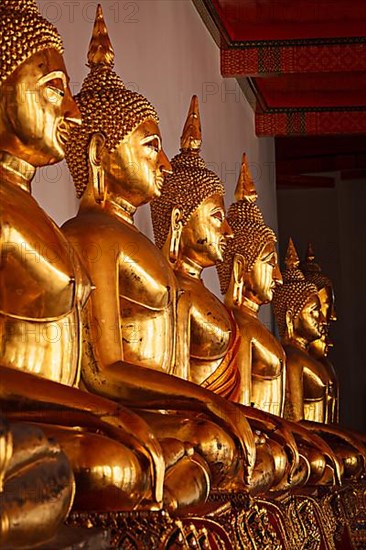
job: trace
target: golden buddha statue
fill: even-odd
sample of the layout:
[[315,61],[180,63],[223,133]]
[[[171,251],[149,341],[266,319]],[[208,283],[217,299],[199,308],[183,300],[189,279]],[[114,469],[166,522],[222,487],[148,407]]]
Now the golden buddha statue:
[[321,435],[330,445],[339,459],[343,462],[345,476],[356,477],[364,472],[366,455],[364,446],[360,440],[350,432],[333,425],[323,424],[326,420],[327,400],[327,394],[326,390],[328,378],[319,362],[310,355],[308,351],[309,343],[320,338],[326,321],[322,312],[317,287],[313,284],[306,281],[304,275],[299,267],[300,262],[292,240],[290,239],[286,257],[286,268],[283,274],[283,285],[274,290],[273,305],[280,334],[287,358],[287,372],[285,414],[287,418],[296,421],[304,421],[307,428],[313,432]]
[[[202,138],[197,96],[193,96],[181,139],[181,152],[172,160],[173,174],[167,175],[160,196],[151,202],[152,219],[156,243],[163,251],[173,267],[185,300],[179,312],[181,320],[189,318],[189,332],[186,344],[190,358],[186,371],[179,375],[241,404],[249,402],[243,398],[246,380],[242,373],[242,368],[248,366],[248,360],[241,365],[239,352],[241,344],[235,320],[228,309],[204,285],[200,275],[203,269],[222,261],[226,249],[232,242],[232,232],[226,220],[223,198],[224,190],[221,180],[211,171],[207,169],[204,161],[199,154]],[[262,462],[262,470],[266,470],[265,483],[258,468],[253,471],[258,490],[275,486],[284,488],[297,470],[297,481],[308,479],[309,465],[303,464],[300,475],[298,449],[292,433],[282,420],[249,407],[243,408],[252,428],[270,434],[270,438],[262,433],[257,442],[258,462]],[[286,457],[285,448],[292,457],[292,464],[290,468]]]
[[236,202],[229,207],[228,220],[234,231],[234,239],[229,242],[224,254],[224,261],[217,265],[221,290],[225,297],[225,303],[232,312],[238,326],[240,335],[239,354],[239,361],[241,377],[241,384],[239,399],[240,403],[251,403],[255,407],[282,417],[284,408],[285,358],[284,349],[258,318],[258,314],[260,306],[271,301],[273,296],[273,289],[283,281],[277,262],[276,237],[272,229],[265,224],[261,213],[255,202],[257,195],[244,152],[237,188],[235,192]]
[[[223,199],[223,184],[215,174],[207,169],[204,161],[199,154],[202,139],[197,97],[193,96],[181,140],[181,153],[172,159],[173,175],[166,176],[160,197],[154,199],[151,206],[155,240],[173,266],[185,299],[180,310],[181,319],[189,318],[189,338],[186,344],[189,349],[190,363],[185,373],[179,374],[233,400],[240,401],[240,392],[242,371],[247,372],[247,364],[239,365],[238,358],[240,340],[235,320],[225,307],[204,285],[200,275],[204,268],[221,261],[232,242],[232,232],[226,221]],[[272,481],[267,477],[267,487],[285,488],[289,482],[293,484],[304,482],[311,474],[311,480],[317,480],[323,477],[327,459],[337,472],[335,477],[339,477],[337,460],[329,447],[319,438],[296,426],[291,426],[279,418],[251,407],[242,407],[253,429],[260,430],[266,434],[257,447],[258,461],[267,462],[269,445],[274,463],[274,469],[267,464],[267,472],[272,471]],[[302,447],[308,447],[307,458],[299,455],[294,433]],[[292,459],[290,468],[284,454],[284,449]],[[260,476],[257,470],[258,486]]]
[[[40,424],[47,435],[56,436],[71,462],[76,480],[76,506],[95,510],[132,509],[145,499],[152,506],[162,506],[165,468],[164,453],[172,457],[190,452],[168,441],[164,452],[151,430],[141,418],[121,406],[71,387],[78,385],[81,349],[81,310],[91,290],[91,284],[77,256],[64,236],[31,195],[31,182],[37,167],[55,163],[64,158],[64,147],[71,128],[80,124],[80,114],[69,89],[68,78],[62,56],[62,41],[56,29],[41,17],[34,0],[0,0],[1,33],[0,38],[2,62],[0,70],[0,220],[1,240],[0,307],[0,402],[3,413],[12,421],[27,420]],[[13,492],[8,500],[8,523],[13,526],[19,520],[19,528],[27,532],[30,541],[39,534],[41,525],[47,537],[49,526],[57,524],[67,515],[75,486],[70,482],[69,501],[61,491],[57,496],[48,482],[48,456],[43,442],[37,456],[34,430],[29,437],[29,464],[36,457],[40,466],[44,455],[46,474],[38,481],[44,497],[40,513],[23,510]],[[21,462],[26,459],[27,440],[25,436],[22,458],[15,451],[14,479],[22,483]],[[172,495],[179,490],[172,474],[166,484],[171,503],[181,499]],[[1,464],[8,450],[2,444],[0,455]]]
[[[311,383],[311,379],[307,385],[306,377],[310,375],[308,369],[304,372],[304,366],[301,362],[292,364],[292,355],[299,356],[305,361],[308,356],[307,350],[310,342],[320,338],[324,329],[325,319],[322,313],[317,289],[314,284],[306,282],[305,277],[298,267],[300,263],[292,241],[290,240],[286,258],[286,267],[284,275],[284,285],[275,292],[273,302],[275,314],[281,337],[284,343],[289,364],[287,374],[288,388],[288,398],[286,402],[286,415],[295,421],[306,418],[322,422],[326,420],[325,406],[326,398],[326,385],[324,380],[320,381],[320,374],[318,387]],[[313,361],[309,358],[307,362],[311,365]]]
[[[334,304],[334,291],[332,282],[327,276],[323,274],[320,265],[315,261],[315,257],[312,246],[309,242],[304,261],[299,265],[307,281],[314,284],[317,288],[322,311],[325,321],[321,337],[311,342],[308,349],[310,354],[323,366],[322,373],[323,382],[326,388],[326,396],[325,423],[339,423],[339,385],[337,376],[333,366],[328,357],[328,351],[332,344],[329,338],[329,330],[331,322],[336,320]],[[312,382],[317,383],[316,378]]]
[[[127,89],[113,69],[114,55],[100,7],[99,7],[88,56],[90,70],[76,99],[82,115],[82,126],[73,128],[66,150],[66,158],[81,202],[78,214],[63,226],[64,232],[79,252],[95,286],[85,310],[81,377],[83,387],[90,392],[105,396],[139,411],[160,439],[173,438],[191,444],[209,462],[213,486],[230,487],[245,475],[249,481],[255,458],[254,437],[244,415],[239,413],[232,405],[216,395],[173,375],[185,368],[185,327],[178,326],[176,319],[182,300],[174,274],[161,252],[135,227],[133,217],[136,209],[160,193],[164,174],[172,169],[163,150],[156,111],[144,96]],[[184,487],[190,492],[190,475],[186,473]],[[194,466],[198,458],[196,453],[191,459]]]
[[225,373],[220,380],[220,394],[226,397],[231,397],[237,393],[238,373],[236,365],[236,354],[237,340],[230,314],[219,301],[202,283],[201,274],[204,268],[214,266],[218,261],[222,261],[224,248],[228,239],[232,238],[232,232],[225,218],[224,189],[222,182],[215,173],[207,169],[204,161],[199,154],[202,140],[197,96],[193,96],[181,139],[181,152],[172,159],[173,174],[166,176],[163,188],[159,197],[152,201],[151,209],[154,234],[156,243],[173,266],[182,291],[190,297],[189,310],[190,321],[189,364],[183,377],[219,393],[219,388],[211,386],[211,377],[218,384],[218,368]]
[[[284,413],[286,357],[283,347],[258,318],[258,311],[262,304],[271,302],[274,289],[282,283],[282,277],[278,267],[275,232],[265,224],[261,211],[256,204],[257,193],[244,152],[242,160],[241,169],[235,194],[236,201],[229,207],[227,219],[234,233],[234,238],[229,241],[224,251],[224,261],[217,265],[221,289],[225,297],[225,304],[234,316],[240,334],[239,349],[239,362],[242,381],[242,389],[240,393],[240,402],[250,402],[255,407],[282,417]],[[312,439],[314,435],[285,420],[283,424],[293,435],[298,445],[300,454],[304,460],[308,461],[311,471],[309,483],[326,483],[331,476],[332,468],[336,470],[336,480],[339,476],[339,466],[332,450],[319,438]]]
[[[74,480],[72,472],[65,456],[57,445],[48,440],[40,429],[29,425],[18,424],[8,425],[0,413],[0,546],[15,548],[39,544],[52,538],[61,524],[66,518],[74,497]],[[15,132],[8,132],[8,126],[16,127],[19,134],[23,133],[27,117],[24,113],[27,109],[26,94],[27,88],[23,89],[22,106],[17,95],[10,103],[10,96],[4,89],[12,84],[12,76],[26,60],[40,49],[52,48],[56,51],[61,50],[61,41],[53,26],[41,18],[33,2],[18,2],[3,0],[0,4],[0,14],[1,28],[0,34],[1,56],[0,79],[0,152],[0,230],[1,234],[0,249],[1,260],[0,283],[0,332],[1,350],[8,350],[7,344],[13,335],[6,325],[12,321],[3,311],[12,308],[7,300],[7,276],[10,270],[6,267],[8,239],[11,230],[8,219],[12,217],[6,206],[12,203],[17,190],[16,186],[13,193],[4,176],[3,165],[5,161],[13,173],[19,193],[23,193],[21,179],[17,178],[16,163],[6,151],[5,143],[16,137]],[[19,233],[17,240],[10,244],[15,248],[25,245]],[[16,284],[8,290],[16,307]],[[38,30],[31,47],[28,42],[29,37]],[[13,275],[18,275],[17,282],[21,281],[23,275],[15,269]],[[1,371],[0,376],[0,392],[5,382]],[[21,291],[17,297],[17,303],[22,301]],[[19,117],[15,107],[16,102],[20,108]],[[33,121],[33,128],[37,134],[38,128]],[[9,193],[6,201],[3,195]],[[26,254],[25,247],[22,254]]]

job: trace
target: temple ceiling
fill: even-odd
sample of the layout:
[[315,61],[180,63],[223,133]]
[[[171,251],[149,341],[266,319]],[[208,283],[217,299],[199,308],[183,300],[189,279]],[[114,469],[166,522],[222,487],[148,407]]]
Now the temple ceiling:
[[[294,169],[300,164],[317,171],[340,170],[345,178],[366,173],[366,2],[361,0],[194,0],[195,5],[220,48],[221,76],[237,79],[254,110],[256,132],[259,137],[271,136],[276,138],[277,163],[282,167],[280,186],[308,186],[310,182]],[[314,180],[314,187],[328,183]]]

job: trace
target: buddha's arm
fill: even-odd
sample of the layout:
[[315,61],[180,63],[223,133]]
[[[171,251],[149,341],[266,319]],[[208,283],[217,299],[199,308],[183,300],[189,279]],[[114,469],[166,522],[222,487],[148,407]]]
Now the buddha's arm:
[[364,443],[351,432],[344,430],[337,426],[328,424],[321,424],[316,422],[308,421],[304,420],[302,423],[308,430],[319,435],[323,438],[328,439],[329,437],[330,444],[335,438],[349,445],[355,449],[359,453],[363,460],[364,468],[366,465],[366,448]]
[[176,317],[178,320],[176,328],[177,332],[176,339],[175,362],[173,372],[177,376],[185,380],[190,380],[190,335],[191,331],[190,324],[191,298],[189,293],[181,289],[178,294],[177,303],[176,305],[177,313]]
[[95,288],[86,306],[83,311],[84,321],[84,329],[87,325],[87,343],[83,353],[87,353],[92,361],[98,361],[98,370],[102,370],[107,366],[119,361],[123,358],[122,334],[121,321],[122,316],[120,310],[118,260],[112,250],[107,250],[101,246],[103,253],[101,260],[96,266],[88,265],[87,269],[91,276]]
[[247,407],[242,405],[238,405],[243,411],[250,422],[252,429],[257,429],[262,431],[272,439],[281,445],[286,451],[290,458],[291,467],[289,474],[289,478],[292,477],[299,463],[299,456],[297,444],[292,432],[287,425],[288,423],[281,418],[262,411],[253,407]]
[[[86,318],[87,329],[85,334],[87,341],[83,369],[83,380],[90,391],[121,402],[126,406],[137,409],[164,409],[194,411],[205,413],[227,429],[239,443],[245,458],[245,463],[249,477],[255,462],[255,443],[253,433],[244,415],[232,404],[209,391],[180,378],[123,361],[122,340],[123,336],[121,328],[118,289],[118,274],[115,258],[111,254],[98,268],[93,270],[93,282],[96,288],[90,299],[91,306],[87,305]],[[113,326],[113,332],[107,329]]]
[[252,343],[251,338],[246,334],[240,337],[240,343],[238,355],[238,362],[240,374],[240,381],[238,402],[244,405],[250,406],[252,399],[252,373],[251,369],[252,363]]
[[5,265],[7,261],[12,266],[20,265],[27,273],[31,277],[41,285],[47,286],[62,278],[62,274],[58,273],[52,260],[53,250],[53,244],[52,239],[57,239],[57,235],[51,233],[49,237],[49,242],[32,242],[28,234],[24,231],[22,227],[17,227],[18,223],[14,221],[15,227],[10,227],[5,234],[4,225],[10,224],[7,219],[5,222],[1,219],[1,212],[0,215],[0,253]]
[[285,410],[287,419],[296,422],[302,420],[304,416],[303,383],[303,366],[289,360],[289,357],[287,361],[286,384]]
[[318,450],[327,458],[334,471],[337,482],[341,485],[341,467],[340,462],[331,448],[317,433],[310,431],[301,424],[299,423],[286,420],[286,423],[295,437],[297,442],[304,445]]
[[213,418],[215,422],[225,428],[238,442],[245,458],[244,464],[248,482],[255,462],[255,443],[252,431],[244,414],[232,403],[197,385],[162,372],[126,363],[121,361],[103,369],[93,381],[90,390],[119,401],[126,405],[135,409],[144,409],[157,410],[162,409],[178,410],[203,413]]
[[329,377],[332,388],[333,386],[331,394],[328,393],[328,400],[327,404],[328,414],[328,423],[335,424],[339,424],[339,384],[337,376],[333,366],[331,362],[326,358],[328,357],[323,357],[320,361],[324,366]]
[[119,405],[95,395],[72,388],[26,373],[10,368],[0,366],[0,399],[1,407],[10,419],[21,419],[73,427],[77,425],[93,431],[101,431],[106,435],[124,443],[147,457],[153,471],[153,475],[157,486],[162,486],[164,474],[164,462],[161,448],[159,443],[144,420],[134,413]]
[[340,467],[337,457],[334,452],[328,444],[321,438],[324,434],[321,429],[324,426],[314,423],[314,429],[307,429],[311,423],[305,421],[300,424],[295,422],[288,421],[276,416],[252,408],[245,414],[250,421],[252,427],[260,429],[266,433],[272,438],[289,450],[294,457],[291,472],[293,472],[299,460],[299,456],[297,444],[302,444],[320,451],[327,458],[335,472],[337,481],[341,480]]
[[287,348],[286,395],[286,402],[285,409],[288,415],[288,420],[292,420],[293,429],[298,426],[297,430],[298,435],[302,438],[304,443],[312,447],[317,446],[318,450],[324,454],[330,460],[333,465],[337,481],[341,483],[341,467],[339,462],[331,448],[315,431],[310,432],[302,427],[297,423],[303,420],[303,410],[304,406],[303,389],[303,365],[300,358],[297,357],[296,352],[294,355],[291,349]]
[[[280,364],[274,366],[270,366],[273,362],[271,357],[265,357],[269,353],[261,343],[261,338],[256,339],[256,325],[252,326],[246,323],[241,325],[240,329],[241,337],[238,357],[240,373],[240,388],[239,401],[243,404],[253,404],[255,408],[277,415],[283,415],[284,401],[284,373]],[[261,358],[259,362],[260,367],[258,367],[254,356],[259,349]]]

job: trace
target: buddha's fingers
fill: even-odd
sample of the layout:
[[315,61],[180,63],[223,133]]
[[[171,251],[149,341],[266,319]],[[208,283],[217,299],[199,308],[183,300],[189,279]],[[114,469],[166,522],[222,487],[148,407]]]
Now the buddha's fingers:
[[253,471],[256,459],[256,451],[254,435],[246,417],[235,405],[224,399],[214,395],[211,402],[207,403],[207,407],[210,412],[215,415],[218,421],[225,426],[238,443],[243,454],[245,483],[250,484]]

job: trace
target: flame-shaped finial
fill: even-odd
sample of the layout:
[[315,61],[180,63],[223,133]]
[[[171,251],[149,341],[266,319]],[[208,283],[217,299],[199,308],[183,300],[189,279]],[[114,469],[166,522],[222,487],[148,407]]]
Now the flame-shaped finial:
[[202,141],[202,137],[200,117],[199,110],[198,98],[195,94],[191,100],[190,107],[181,138],[181,151],[194,151],[199,152],[201,147]]
[[286,269],[289,269],[298,268],[298,267],[300,263],[299,257],[292,239],[290,237],[285,260]]
[[[312,245],[311,243],[308,243],[307,251],[306,252],[304,261],[300,265],[301,268],[305,275],[310,276],[309,274],[312,273],[314,277],[315,272],[321,274],[322,270],[319,264],[315,260],[315,256]],[[316,284],[320,281],[317,279],[312,281]],[[322,278],[325,280],[326,276],[322,274]]]
[[308,263],[313,263],[315,259],[315,255],[313,249],[312,243],[309,242],[305,256],[305,262]]
[[88,54],[88,63],[89,67],[94,68],[102,66],[113,68],[115,56],[114,51],[108,33],[101,5],[98,3],[92,37],[90,42]]
[[247,202],[252,203],[257,200],[258,196],[252,176],[248,165],[246,153],[244,151],[242,158],[241,168],[239,177],[235,192],[235,197],[236,201],[246,200]]

